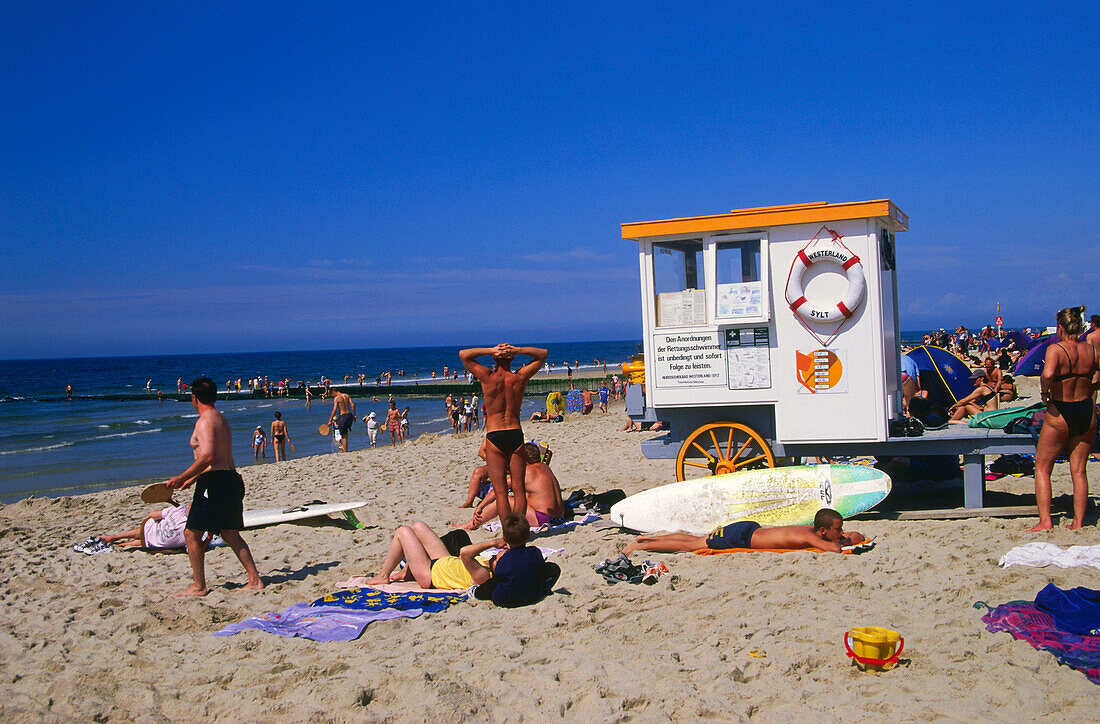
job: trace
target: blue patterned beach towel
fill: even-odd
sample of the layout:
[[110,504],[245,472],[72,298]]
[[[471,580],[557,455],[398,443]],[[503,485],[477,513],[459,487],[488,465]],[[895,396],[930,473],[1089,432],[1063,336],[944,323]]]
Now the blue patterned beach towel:
[[430,592],[384,592],[368,588],[354,588],[329,594],[313,602],[310,606],[332,606],[356,610],[378,611],[387,609],[404,610],[416,609],[429,613],[433,613],[444,610],[454,603],[466,600],[467,594],[463,592],[434,591]]

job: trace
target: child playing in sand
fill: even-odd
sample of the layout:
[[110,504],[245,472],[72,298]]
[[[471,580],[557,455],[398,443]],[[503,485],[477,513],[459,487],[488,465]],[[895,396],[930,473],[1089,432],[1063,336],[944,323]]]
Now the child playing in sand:
[[846,535],[843,529],[843,517],[835,510],[823,508],[816,514],[812,525],[785,526],[766,528],[752,521],[736,522],[717,529],[708,536],[697,536],[681,533],[639,537],[624,548],[622,553],[628,556],[636,550],[656,552],[688,552],[709,548],[715,550],[738,548],[773,549],[793,549],[816,548],[825,551],[840,553],[843,546],[862,543],[867,539],[856,531]]

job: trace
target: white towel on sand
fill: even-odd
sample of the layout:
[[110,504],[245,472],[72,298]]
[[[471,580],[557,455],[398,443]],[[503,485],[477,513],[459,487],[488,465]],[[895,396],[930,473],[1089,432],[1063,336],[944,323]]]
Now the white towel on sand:
[[1088,566],[1100,569],[1100,545],[1086,546],[1073,546],[1063,549],[1056,545],[1044,542],[1034,542],[1013,548],[999,560],[999,565],[1006,568],[1012,565],[1024,565],[1038,567],[1053,565],[1062,568]]
[[[600,519],[600,515],[588,511],[582,519],[578,520],[570,520],[558,525],[551,525],[547,524],[540,527],[531,527],[532,533],[541,532],[551,532],[565,530],[579,525],[583,525]],[[483,525],[482,529],[488,532],[494,532],[500,529],[501,525],[498,519],[494,519]]]
[[[551,548],[543,546],[533,546],[539,549],[545,559],[549,558],[551,555],[565,551],[565,548]],[[488,548],[479,555],[490,558],[503,550],[499,548]]]

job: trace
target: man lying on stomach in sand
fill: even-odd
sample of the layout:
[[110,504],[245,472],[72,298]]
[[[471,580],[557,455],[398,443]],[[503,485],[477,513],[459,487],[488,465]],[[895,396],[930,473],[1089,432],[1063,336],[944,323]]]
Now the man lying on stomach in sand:
[[[523,458],[526,466],[525,494],[526,498],[526,511],[525,516],[531,527],[564,522],[565,509],[558,480],[548,465],[542,462],[532,463],[529,456],[537,458],[539,454],[537,445],[525,443],[519,456]],[[496,516],[499,509],[494,486],[476,508],[470,524],[456,523],[453,526],[467,530],[473,530]],[[487,478],[487,465],[477,468],[471,480],[471,488],[475,480],[482,479],[478,471],[485,468],[484,472]],[[518,504],[513,506],[518,509]]]
[[681,533],[639,537],[624,548],[622,553],[628,556],[636,550],[656,552],[690,552],[707,548],[718,550],[737,548],[776,549],[795,549],[814,548],[839,554],[843,546],[862,543],[867,539],[856,531],[846,535],[843,529],[843,517],[835,510],[824,508],[818,511],[812,525],[785,526],[765,528],[752,521],[736,522],[717,529],[708,536],[697,536]]

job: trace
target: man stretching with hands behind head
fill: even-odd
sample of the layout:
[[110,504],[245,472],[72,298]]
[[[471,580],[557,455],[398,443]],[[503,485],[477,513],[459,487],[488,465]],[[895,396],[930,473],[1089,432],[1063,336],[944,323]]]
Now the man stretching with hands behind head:
[[[464,366],[481,384],[485,400],[486,460],[493,489],[496,495],[498,516],[502,522],[511,509],[505,472],[510,470],[516,512],[522,516],[526,514],[525,472],[527,463],[520,449],[524,442],[519,416],[526,383],[544,364],[548,353],[546,349],[527,347],[518,348],[502,342],[493,348],[473,348],[460,351],[459,356]],[[511,372],[512,361],[517,354],[532,357],[531,361],[515,372]],[[495,365],[491,370],[476,361],[479,356],[491,355]]]
[[191,387],[193,407],[199,414],[190,442],[194,452],[194,462],[182,473],[169,479],[167,488],[182,490],[195,483],[195,494],[188,514],[184,536],[194,579],[192,586],[177,592],[177,596],[203,596],[208,593],[204,570],[206,544],[202,539],[203,532],[219,533],[241,562],[248,576],[247,590],[261,590],[263,586],[250,550],[239,532],[243,525],[243,508],[244,486],[242,478],[235,468],[230,427],[222,414],[215,409],[216,385],[210,378],[195,379]]

